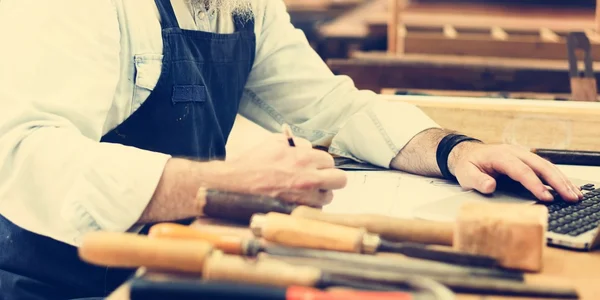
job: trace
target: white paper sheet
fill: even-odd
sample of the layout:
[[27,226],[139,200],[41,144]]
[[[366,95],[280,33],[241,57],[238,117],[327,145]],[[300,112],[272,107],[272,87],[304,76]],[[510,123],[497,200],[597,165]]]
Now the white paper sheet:
[[[347,171],[348,177],[348,183],[345,188],[334,192],[334,201],[322,209],[326,212],[344,214],[378,214],[402,218],[414,218],[413,212],[418,207],[456,194],[466,192],[457,184],[438,179],[419,176],[397,171]],[[600,167],[570,166],[558,166],[568,177],[600,182]]]
[[443,180],[435,179],[394,171],[348,171],[348,183],[345,188],[334,192],[334,200],[331,204],[324,207],[324,211],[343,214],[378,214],[406,218],[411,218],[413,209],[424,204],[444,198],[455,193],[465,192],[457,184],[449,183]]

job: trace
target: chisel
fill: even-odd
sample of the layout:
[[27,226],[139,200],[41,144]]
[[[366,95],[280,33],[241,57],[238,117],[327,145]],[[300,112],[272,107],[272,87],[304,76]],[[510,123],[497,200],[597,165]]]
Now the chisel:
[[202,208],[203,213],[207,216],[228,220],[247,223],[253,214],[260,213],[276,212],[284,214],[289,214],[299,205],[286,202],[276,198],[266,196],[231,192],[216,190],[212,189],[200,188],[197,193],[196,198]]
[[453,241],[453,236],[454,224],[451,222],[441,222],[395,218],[381,215],[359,214],[354,215],[326,213],[319,209],[305,206],[299,206],[292,211],[291,215],[302,218],[316,220],[341,225],[358,228],[365,228],[368,232],[378,234],[383,238],[387,240],[399,242],[410,242],[451,246]]
[[[536,299],[544,298],[557,299],[579,299],[577,291],[571,287],[563,287],[552,285],[541,285],[531,284],[509,280],[480,277],[481,276],[462,277],[433,275],[428,277],[437,282],[446,286],[457,293],[469,293],[483,295],[514,296],[519,297],[533,297]],[[322,270],[329,273],[344,274],[345,277],[351,279],[360,279],[368,282],[373,281],[388,284],[402,284],[408,279],[406,274],[383,269],[368,269],[352,266],[342,262],[335,263],[330,261],[325,261],[321,259],[302,258],[268,255],[273,259],[280,260],[292,264],[302,266],[317,266]]]
[[296,266],[277,260],[253,260],[239,256],[225,254],[219,250],[213,250],[212,246],[207,242],[195,240],[178,240],[172,239],[167,242],[163,239],[146,237],[129,233],[101,232],[93,232],[85,235],[79,250],[79,255],[81,259],[89,263],[102,266],[126,268],[145,267],[152,270],[178,272],[198,275],[207,280],[214,281],[225,281],[254,284],[260,284],[276,286],[303,286],[319,288],[324,288],[340,286],[364,290],[393,291],[402,290],[396,286],[369,283],[348,279],[336,274],[322,272],[318,267],[302,266]]
[[278,213],[270,213],[266,214],[257,214],[252,217],[250,224],[251,229],[254,235],[276,243],[288,246],[349,252],[372,254],[379,252],[390,252],[399,253],[409,257],[431,260],[460,265],[491,268],[498,267],[499,263],[496,259],[489,257],[457,252],[433,249],[423,244],[411,243],[396,243],[388,241],[375,234],[368,233],[365,229],[351,227],[314,220],[295,217]]
[[404,292],[379,292],[347,290],[323,291],[318,289],[300,286],[281,287],[227,282],[216,282],[192,280],[182,280],[163,282],[141,279],[133,279],[130,286],[130,300],[158,300],[169,299],[186,300],[209,299],[248,300],[421,300],[432,299],[429,296]]
[[235,236],[228,236],[209,233],[196,228],[172,223],[161,223],[151,227],[148,234],[151,238],[174,239],[194,239],[207,242],[225,253],[253,257],[263,253],[271,255],[290,257],[309,258],[341,262],[363,269],[389,270],[389,271],[426,276],[477,277],[502,278],[518,281],[524,281],[523,273],[515,271],[478,268],[452,265],[430,261],[403,260],[397,261],[384,257],[351,253],[342,253],[334,251],[320,250],[314,250],[302,248],[288,247],[271,244],[266,245],[257,239],[245,239]]

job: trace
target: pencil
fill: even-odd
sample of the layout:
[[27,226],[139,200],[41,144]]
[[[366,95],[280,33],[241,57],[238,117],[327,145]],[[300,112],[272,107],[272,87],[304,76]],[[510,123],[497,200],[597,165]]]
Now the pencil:
[[282,125],[282,130],[283,132],[286,136],[287,137],[289,146],[294,147],[296,146],[294,141],[293,139],[293,135],[291,129],[288,124],[283,123],[285,124]]

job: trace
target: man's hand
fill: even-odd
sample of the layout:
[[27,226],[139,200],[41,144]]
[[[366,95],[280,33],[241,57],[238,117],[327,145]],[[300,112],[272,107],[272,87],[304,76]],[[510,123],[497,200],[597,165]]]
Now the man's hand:
[[448,161],[449,170],[456,177],[463,188],[474,189],[482,193],[487,194],[494,192],[496,185],[495,176],[502,174],[506,175],[512,179],[519,182],[539,199],[545,201],[554,200],[544,183],[550,186],[564,199],[570,201],[577,201],[583,197],[581,192],[555,165],[525,149],[516,146],[504,145],[488,145],[471,142],[463,142],[455,147],[450,154]]
[[196,199],[196,193],[200,187],[216,189],[233,192],[267,195],[295,203],[317,207],[330,203],[333,197],[332,190],[343,188],[346,184],[346,174],[341,170],[335,169],[333,158],[326,152],[313,149],[309,141],[299,138],[293,138],[297,147],[290,147],[284,135],[276,134],[267,138],[257,147],[229,161],[217,161],[201,162],[179,158],[173,158],[168,161],[152,198],[137,223],[143,224],[185,219],[202,215],[202,207]]
[[309,141],[295,137],[296,147],[290,147],[284,135],[274,134],[257,147],[231,161],[223,162],[227,181],[222,183],[210,183],[225,190],[267,195],[284,199],[291,202],[313,206],[320,207],[331,202],[333,198],[332,190],[343,188],[347,181],[345,172],[335,168],[334,161],[331,155],[326,152],[313,149]]

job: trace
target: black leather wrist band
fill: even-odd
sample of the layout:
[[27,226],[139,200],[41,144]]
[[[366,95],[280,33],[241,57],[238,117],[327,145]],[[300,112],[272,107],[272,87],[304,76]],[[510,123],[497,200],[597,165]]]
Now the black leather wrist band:
[[436,157],[437,163],[443,177],[450,180],[456,180],[455,176],[449,171],[448,162],[449,155],[453,148],[462,142],[471,141],[481,142],[480,140],[463,135],[455,134],[449,134],[442,139],[438,145],[436,153]]

